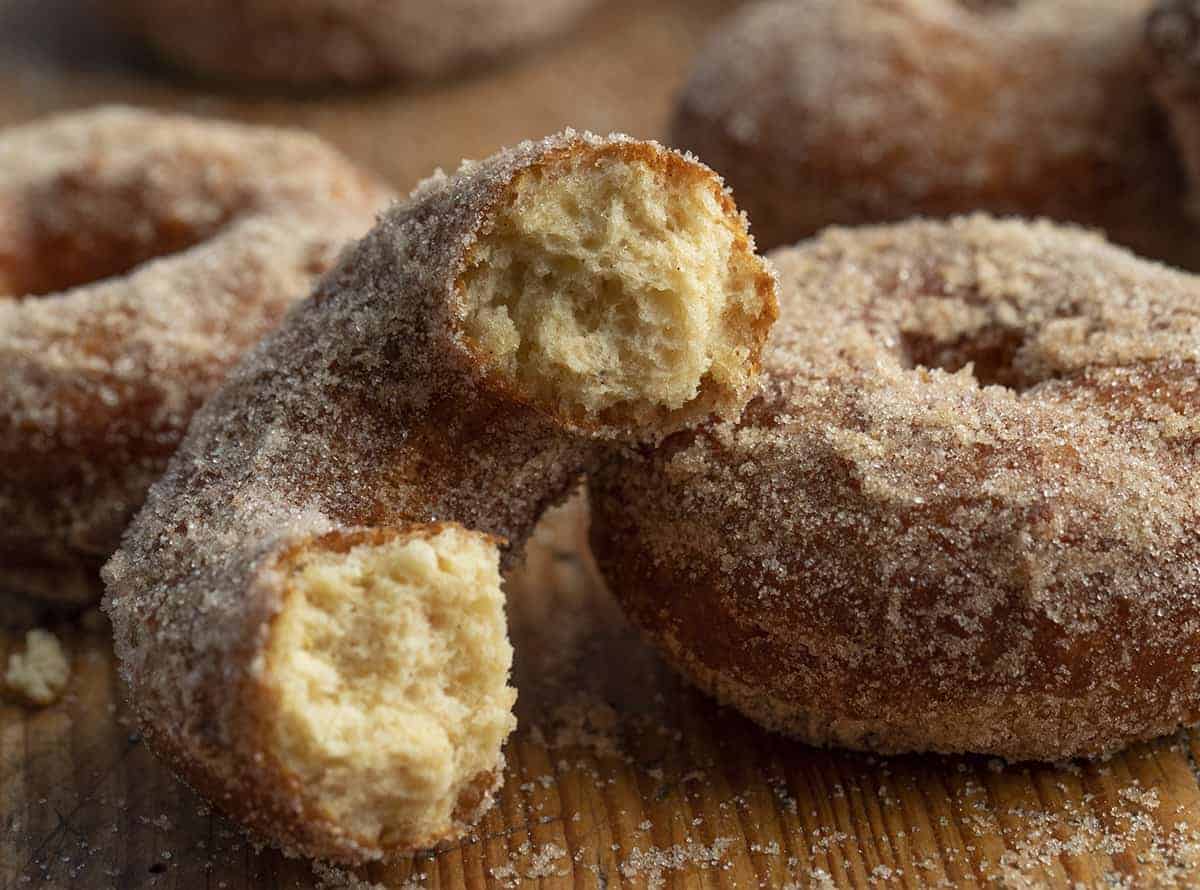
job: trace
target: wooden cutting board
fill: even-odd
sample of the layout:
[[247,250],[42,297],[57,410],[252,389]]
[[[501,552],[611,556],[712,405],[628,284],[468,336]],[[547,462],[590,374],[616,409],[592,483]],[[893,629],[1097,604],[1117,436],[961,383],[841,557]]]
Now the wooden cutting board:
[[[104,620],[95,614],[64,622],[18,602],[0,601],[0,660],[36,624],[55,629],[71,654],[74,676],[64,701],[42,711],[0,702],[0,888],[203,888],[213,890],[371,886],[425,890],[496,887],[595,888],[975,887],[1200,887],[1200,741],[1181,733],[1102,763],[1009,766],[987,758],[875,757],[814,750],[760,730],[679,682],[629,627],[590,569],[583,547],[584,507],[577,501],[544,523],[522,574],[509,587],[520,727],[509,744],[505,791],[474,836],[447,850],[351,875],[257,849],[160,767],[125,722]],[[76,5],[64,0],[0,0],[0,126],[56,110],[117,101],[312,128],[406,189],[434,169],[567,126],[662,137],[671,101],[703,36],[731,3],[714,0],[613,1],[568,39],[506,66],[447,84],[303,98],[220,92],[162,70]]]

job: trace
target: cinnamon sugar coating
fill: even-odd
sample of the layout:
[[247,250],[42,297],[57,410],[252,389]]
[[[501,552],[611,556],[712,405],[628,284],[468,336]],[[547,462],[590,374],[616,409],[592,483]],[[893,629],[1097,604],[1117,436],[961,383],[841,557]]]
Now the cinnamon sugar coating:
[[976,210],[1077,222],[1105,230],[1110,238],[1141,253],[1185,266],[1200,265],[1193,247],[1196,231],[1180,198],[1186,192],[1182,166],[1149,83],[1142,44],[1143,21],[1152,0],[1028,0],[968,3],[963,0],[826,0],[802,3],[779,1],[755,4],[730,18],[702,53],[677,105],[670,142],[697,153],[728,179],[764,247],[791,244],[829,225],[897,221],[916,216],[942,217]]
[[333,262],[342,244],[364,232],[389,193],[334,151],[310,136],[115,107],[55,117],[0,133],[0,386],[0,588],[66,602],[83,602],[100,596],[98,570],[186,429],[191,415],[245,348],[258,340]]
[[[194,419],[191,430],[104,571],[122,673],[152,745],[213,802],[289,852],[360,862],[430,845],[441,838],[398,833],[366,837],[321,814],[321,801],[283,765],[261,729],[271,706],[269,666],[261,655],[289,595],[287,564],[308,554],[422,532],[427,523],[450,521],[507,541],[503,561],[508,566],[544,509],[565,495],[611,440],[650,440],[712,416],[736,416],[752,393],[760,352],[775,314],[774,285],[718,179],[707,168],[649,142],[566,133],[431,178],[380,220],[280,327],[242,361]],[[722,249],[731,288],[721,315],[731,325],[712,336],[744,345],[738,379],[698,375],[686,404],[657,404],[652,393],[595,411],[564,409],[577,383],[560,381],[551,393],[531,387],[465,334],[472,310],[465,297],[471,270],[513,268],[500,221],[511,208],[527,208],[529,218],[576,213],[550,228],[557,233],[590,218],[608,232],[686,198],[716,209],[713,222],[664,212],[662,225],[696,227]],[[622,294],[635,273],[614,280],[589,271],[581,279],[597,286],[578,297],[595,321],[591,337],[611,336],[632,311]],[[593,205],[572,192],[558,204],[559,186],[578,181],[605,184],[610,173],[643,173],[649,198],[639,204],[627,177],[608,204]],[[553,283],[578,274],[583,262],[550,264],[561,242],[554,240],[529,262]],[[463,821],[444,830],[451,837],[488,804],[499,770],[476,781]],[[690,269],[675,252],[663,272]],[[568,287],[551,287],[546,310]],[[671,331],[669,317],[654,327]]]
[[385,3],[361,0],[117,0],[113,5],[120,20],[170,62],[202,75],[243,82],[300,86],[368,84],[388,80],[445,76],[501,57],[567,30],[596,0],[440,0],[389,0]]
[[698,685],[762,723],[810,742],[878,751],[986,752],[1012,759],[1050,759],[1101,754],[1200,720],[1200,279],[1145,261],[1075,228],[975,217],[826,232],[813,241],[772,253],[781,281],[782,316],[764,364],[765,389],[740,422],[682,434],[603,469],[592,480],[593,548],[615,594],[671,660]]

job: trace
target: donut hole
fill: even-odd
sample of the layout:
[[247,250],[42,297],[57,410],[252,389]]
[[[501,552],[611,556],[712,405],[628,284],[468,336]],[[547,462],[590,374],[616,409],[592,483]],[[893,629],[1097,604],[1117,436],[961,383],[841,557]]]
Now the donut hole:
[[16,297],[48,295],[127,274],[144,263],[187,250],[211,237],[233,214],[233,210],[214,214],[210,205],[205,215],[187,218],[169,209],[149,182],[128,184],[119,188],[99,188],[82,173],[63,176],[20,203],[26,210],[1,214],[8,218],[0,226],[0,294]]
[[612,154],[554,163],[526,172],[514,182],[509,199],[496,215],[494,228],[475,246],[461,280],[467,341],[486,363],[531,399],[549,403],[557,414],[578,420],[642,421],[676,412],[699,413],[720,400],[724,392],[744,387],[750,371],[746,368],[764,313],[764,276],[736,216],[729,211],[724,195],[702,169],[684,166],[662,169],[628,156]]
[[988,326],[971,334],[948,342],[926,332],[906,330],[901,332],[901,344],[907,364],[911,367],[938,369],[951,373],[958,373],[968,368],[980,387],[1001,386],[1020,393],[1037,383],[1020,368],[1017,358],[1026,338],[1021,330],[1002,326]]
[[124,275],[147,262],[184,251],[205,240],[209,232],[188,231],[160,232],[150,241],[125,237],[122,233],[101,233],[86,236],[48,232],[38,237],[25,256],[19,258],[0,255],[0,292],[13,296],[45,296]]
[[1149,13],[1146,20],[1146,45],[1158,62],[1169,67],[1178,66],[1180,73],[1189,72],[1195,74],[1200,68],[1200,58],[1197,54],[1197,44],[1200,40],[1200,11],[1191,0],[1160,0]]
[[388,540],[310,548],[291,559],[283,607],[274,623],[266,658],[271,707],[264,720],[277,757],[311,807],[364,842],[386,846],[395,838],[437,838],[478,808],[492,786],[503,742],[514,726],[515,691],[507,685],[513,650],[508,642],[495,543],[489,538],[454,526],[424,527]]

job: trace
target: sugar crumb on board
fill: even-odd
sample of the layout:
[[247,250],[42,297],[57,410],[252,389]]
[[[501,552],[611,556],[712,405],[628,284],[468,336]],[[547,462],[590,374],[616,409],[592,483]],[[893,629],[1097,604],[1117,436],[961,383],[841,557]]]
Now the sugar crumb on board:
[[412,878],[397,887],[389,887],[383,884],[370,882],[359,877],[354,873],[339,867],[324,862],[314,861],[312,865],[313,874],[317,881],[317,890],[418,890],[419,886]]
[[[1073,857],[1115,857],[1155,868],[1167,880],[1183,878],[1200,870],[1200,827],[1166,810],[1176,804],[1169,787],[1145,785],[1130,777],[1116,778],[1109,762],[1068,762],[1026,770],[997,758],[962,758],[943,761],[950,783],[954,819],[936,816],[930,829],[915,824],[889,834],[914,854],[866,868],[868,886],[897,886],[915,881],[924,886],[955,886],[948,876],[967,869],[1000,886],[1042,886],[1045,874]],[[616,703],[594,673],[596,641],[609,645],[603,594],[589,591],[590,579],[573,559],[564,558],[574,533],[570,505],[555,516],[544,539],[535,535],[533,567],[551,591],[537,604],[522,600],[513,607],[520,617],[543,620],[553,612],[552,634],[543,626],[534,631],[537,641],[548,644],[537,653],[536,666],[554,666],[554,674],[537,676],[539,707],[524,728],[525,738],[551,756],[557,783],[571,774],[592,779],[590,784],[607,796],[613,774],[629,766],[651,780],[660,792],[689,785],[707,795],[729,778],[727,770],[696,755],[648,761],[641,753],[649,736],[670,739],[672,749],[688,737],[675,721],[674,698],[657,690],[648,713]],[[638,886],[668,886],[670,873],[729,868],[744,852],[757,861],[795,851],[800,855],[787,857],[785,877],[795,887],[838,887],[829,860],[863,861],[866,853],[855,834],[834,823],[823,824],[815,799],[773,769],[762,791],[785,820],[803,815],[819,821],[773,840],[743,844],[736,838],[721,837],[710,847],[690,842],[672,847],[645,849],[645,833],[660,827],[651,819],[633,819],[644,844],[613,843],[610,851],[621,878]],[[849,755],[850,771],[827,786],[829,802],[873,802],[887,810],[903,807],[917,790],[905,760]],[[993,786],[1044,781],[1045,774],[1066,802],[1003,806],[994,795]],[[737,788],[714,803],[719,819],[687,818],[693,825],[729,823],[757,813],[762,802],[758,789]],[[941,848],[935,856],[919,848],[957,823],[977,837],[1003,838],[1000,849],[968,837],[961,846]],[[526,785],[545,784],[546,772],[540,770],[521,777]],[[502,872],[518,884],[524,876],[519,862]],[[1086,780],[1076,796],[1065,785]],[[576,862],[585,870],[593,867],[574,850]],[[1176,742],[1173,751],[1191,754],[1187,744]],[[580,813],[567,813],[562,818],[575,823]],[[541,555],[536,548],[554,543]]]
[[[988,886],[1045,887],[1047,875],[1078,862],[1112,887],[1186,884],[1200,869],[1200,820],[1187,793],[1159,774],[1155,760],[1190,777],[1200,745],[1184,733],[1102,763],[1014,765],[988,758],[946,758],[935,765],[942,791],[925,783],[932,761],[816,753],[758,731],[728,712],[692,702],[680,718],[681,696],[692,695],[657,678],[637,709],[615,694],[632,677],[646,677],[647,660],[636,650],[613,644],[628,629],[614,623],[597,593],[546,591],[555,608],[526,599],[512,605],[521,638],[551,641],[554,650],[529,653],[522,694],[532,705],[514,743],[507,783],[526,830],[540,836],[520,838],[497,856],[476,837],[469,842],[481,852],[483,886],[516,890],[561,882],[666,888],[713,880],[743,890],[845,886],[845,875],[859,874],[865,887],[912,886],[954,888],[956,877],[972,873]],[[225,865],[248,857],[255,875],[273,867],[221,820],[215,820],[216,835],[199,848],[189,835],[190,810],[177,812],[157,801],[116,827],[174,856],[153,861],[167,868],[146,886],[189,885],[183,876],[199,855],[214,890],[241,885],[226,879]],[[325,865],[314,867],[312,883],[324,890],[429,890],[441,884],[439,859],[421,859],[392,871],[357,875]],[[111,864],[96,839],[93,854],[49,855],[26,870],[33,880],[68,886],[110,886],[121,874],[101,875]],[[880,862],[852,813],[885,806],[890,876],[874,870]],[[943,801],[927,812],[929,823],[893,824],[893,804],[907,808],[929,792]],[[55,797],[47,793],[19,823],[0,824],[0,833],[29,834],[38,808],[50,819]],[[546,559],[567,587],[583,583],[559,544]],[[127,804],[106,789],[80,811],[85,817],[101,806],[124,810]],[[623,813],[608,835],[597,815]],[[87,650],[77,644],[76,673],[83,674]],[[633,775],[641,798],[626,796]],[[517,599],[540,594],[527,588],[512,592]],[[548,677],[537,673],[546,663],[557,667]]]
[[679,871],[691,868],[700,869],[729,868],[724,855],[735,842],[733,838],[719,837],[709,846],[693,841],[662,848],[650,847],[645,850],[635,847],[619,865],[619,871],[622,877],[628,880],[643,877],[649,890],[657,890],[665,885],[664,872]]
[[516,850],[509,853],[506,861],[487,869],[487,872],[496,884],[505,888],[516,888],[522,886],[525,880],[534,881],[550,877],[565,877],[571,874],[570,865],[564,866],[563,861],[571,862],[568,851],[557,844],[549,843],[537,846],[526,840]]

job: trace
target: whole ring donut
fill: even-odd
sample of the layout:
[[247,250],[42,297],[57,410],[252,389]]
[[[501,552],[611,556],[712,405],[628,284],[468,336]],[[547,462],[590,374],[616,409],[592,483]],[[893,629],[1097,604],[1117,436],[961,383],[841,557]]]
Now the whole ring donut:
[[307,0],[114,0],[115,10],[129,29],[146,39],[165,58],[197,73],[229,80],[301,86],[332,84],[361,84],[401,78],[442,76],[499,57],[563,31],[596,0],[422,0]]
[[1079,229],[974,218],[830,231],[812,242],[771,254],[780,275],[781,319],[764,360],[765,389],[739,422],[674,437],[661,448],[613,464],[592,477],[593,550],[612,589],[629,613],[696,684],[760,722],[810,742],[881,751],[983,752],[1021,760],[1099,754],[1198,720],[1200,709],[1200,279],[1142,260]]
[[334,261],[342,244],[365,232],[388,193],[330,148],[308,135],[116,108],[56,117],[0,133],[0,480],[0,589],[67,602],[82,602],[100,595],[99,567],[117,546],[120,533],[181,438],[191,415],[243,350],[259,339]]
[[815,0],[802,3],[783,0],[752,5],[723,26],[701,56],[677,104],[670,142],[695,152],[727,178],[763,246],[789,245],[829,225],[897,221],[916,216],[942,217],[975,210],[1073,221],[1100,228],[1137,252],[1183,265],[1200,265],[1194,245],[1197,230],[1186,211],[1184,175],[1150,85],[1142,45],[1143,21],[1151,0]]
[[713,416],[736,416],[752,393],[761,350],[776,312],[773,280],[748,239],[744,221],[710,169],[651,143],[567,134],[516,148],[429,181],[381,221],[276,331],[245,359],[203,409],[104,572],[121,671],[149,743],[217,805],[287,851],[348,861],[375,860],[460,835],[487,806],[501,777],[501,745],[512,727],[508,648],[497,568],[503,537],[507,566],[544,509],[565,495],[611,439],[650,439]]

